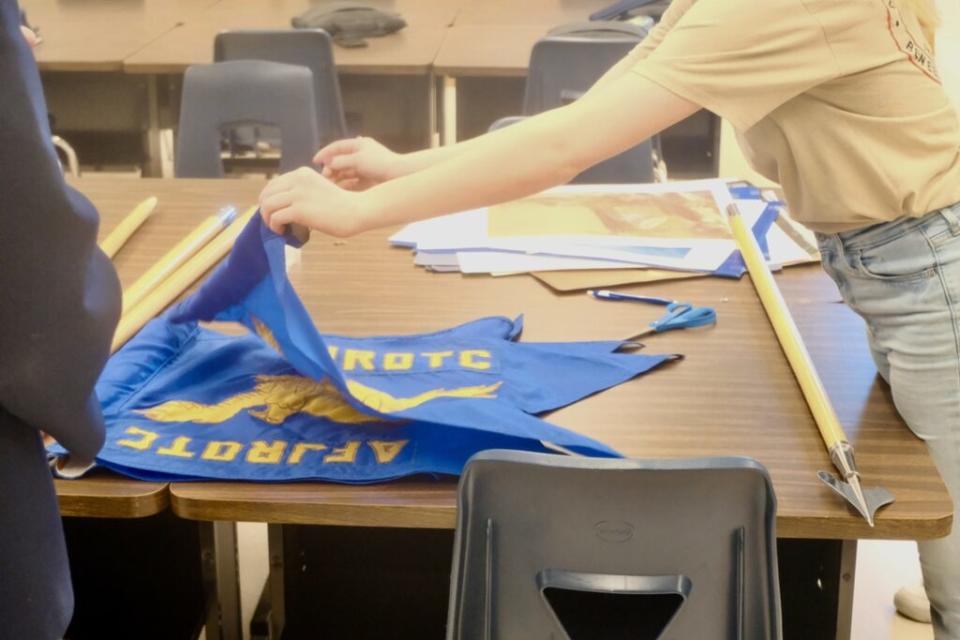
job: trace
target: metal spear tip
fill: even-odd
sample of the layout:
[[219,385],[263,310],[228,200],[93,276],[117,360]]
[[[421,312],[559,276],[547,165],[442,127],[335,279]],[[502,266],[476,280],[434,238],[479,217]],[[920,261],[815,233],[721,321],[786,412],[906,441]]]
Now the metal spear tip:
[[842,479],[827,471],[818,471],[818,477],[827,485],[854,507],[868,523],[870,527],[875,527],[875,515],[878,510],[894,501],[894,496],[890,491],[882,487],[876,487],[862,488],[860,483],[859,476],[852,473],[846,480]]
[[874,513],[870,511],[867,501],[862,490],[858,475],[854,474],[847,478],[847,482],[851,489],[855,498],[854,505],[867,521],[870,527],[874,528]]

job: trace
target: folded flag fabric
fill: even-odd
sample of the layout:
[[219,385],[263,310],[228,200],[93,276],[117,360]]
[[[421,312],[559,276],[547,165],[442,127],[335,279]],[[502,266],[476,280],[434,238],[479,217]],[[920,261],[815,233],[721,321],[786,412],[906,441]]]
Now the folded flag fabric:
[[[104,466],[135,477],[162,480],[231,479],[265,481],[323,480],[351,483],[375,482],[416,474],[458,474],[469,457],[482,449],[566,450],[583,455],[616,456],[617,452],[602,443],[538,419],[539,415],[631,379],[670,360],[674,356],[614,353],[619,342],[520,343],[522,321],[495,316],[429,334],[356,338],[320,334],[287,278],[284,265],[284,238],[271,233],[256,216],[241,234],[231,254],[192,297],[149,324],[110,360],[97,388],[108,426],[107,443],[96,461]],[[198,326],[200,320],[235,321],[249,328],[250,336],[229,336]]]

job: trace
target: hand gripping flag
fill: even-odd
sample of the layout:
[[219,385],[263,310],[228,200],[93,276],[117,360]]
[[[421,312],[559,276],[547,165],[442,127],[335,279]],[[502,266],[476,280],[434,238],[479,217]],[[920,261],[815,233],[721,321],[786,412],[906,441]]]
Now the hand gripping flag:
[[[430,334],[359,338],[320,334],[285,275],[284,239],[268,230],[257,215],[243,231],[229,257],[190,299],[153,321],[111,359],[97,387],[108,425],[107,443],[97,460],[101,465],[143,479],[222,479],[281,481],[314,479],[353,483],[381,481],[419,473],[458,475],[469,456],[486,448],[508,448],[539,451],[565,449],[582,455],[617,456],[608,446],[535,417],[627,380],[670,360],[672,356],[613,353],[620,342],[520,343],[521,321],[494,316]],[[236,321],[249,328],[251,336],[229,336],[198,326],[200,320]]]

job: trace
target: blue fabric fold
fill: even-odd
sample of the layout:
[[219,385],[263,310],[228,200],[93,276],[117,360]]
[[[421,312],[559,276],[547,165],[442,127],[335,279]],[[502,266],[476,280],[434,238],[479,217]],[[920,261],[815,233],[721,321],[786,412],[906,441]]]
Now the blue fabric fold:
[[[672,358],[668,355],[616,354],[617,342],[519,343],[523,318],[489,317],[430,334],[360,337],[320,334],[285,274],[284,238],[273,234],[256,215],[239,237],[230,255],[189,299],[153,321],[111,359],[96,389],[108,426],[108,438],[97,462],[122,473],[145,479],[179,480],[224,479],[267,481],[324,480],[349,483],[377,482],[417,474],[457,475],[470,455],[488,448],[504,448],[543,451],[562,449],[585,455],[611,457],[619,454],[607,445],[536,417],[645,373]],[[199,326],[198,321],[238,321],[251,332],[245,336],[228,336]]]

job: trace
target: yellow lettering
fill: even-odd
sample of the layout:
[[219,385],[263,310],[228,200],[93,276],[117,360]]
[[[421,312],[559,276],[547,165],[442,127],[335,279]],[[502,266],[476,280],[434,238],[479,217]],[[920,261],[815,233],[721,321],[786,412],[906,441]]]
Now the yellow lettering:
[[358,364],[364,369],[370,371],[375,369],[374,363],[375,351],[348,349],[345,350],[343,369],[349,371],[354,370]]
[[176,437],[171,446],[158,448],[156,454],[184,458],[193,458],[195,454],[187,450],[186,448],[192,440],[191,438],[184,436]]
[[287,460],[287,464],[296,464],[300,463],[304,455],[309,451],[322,451],[327,449],[327,446],[319,443],[305,443],[301,442],[296,444]]
[[343,447],[333,449],[330,454],[326,455],[323,460],[324,463],[354,463],[361,443],[360,441],[350,441]]
[[150,449],[159,436],[159,434],[154,432],[144,430],[137,427],[129,427],[124,431],[127,435],[140,436],[142,440],[134,440],[126,439],[118,440],[116,444],[120,446],[128,447],[136,450],[145,451]]
[[443,364],[444,359],[453,356],[453,351],[444,351],[442,352],[427,352],[419,354],[422,356],[428,358],[428,363],[431,368],[440,368]]
[[257,440],[252,443],[251,447],[246,456],[246,461],[251,463],[268,464],[278,464],[281,460],[287,444],[285,441],[274,441],[270,443],[262,440]]
[[384,464],[392,462],[402,450],[409,441],[409,440],[388,441],[372,440],[367,443],[374,452],[376,460],[380,464]]
[[210,441],[201,454],[201,459],[205,460],[231,462],[234,460],[243,448],[243,444],[235,441]]
[[[460,353],[459,362],[462,367],[483,370],[490,369],[491,365],[489,359],[492,357],[489,351],[483,350],[465,350]],[[487,360],[477,360],[484,357]]]
[[328,353],[333,360],[336,360],[337,357],[339,352],[339,348],[340,347],[331,345],[332,346],[328,346]]
[[414,361],[414,353],[385,353],[383,360],[383,366],[384,370],[407,370],[411,369]]

